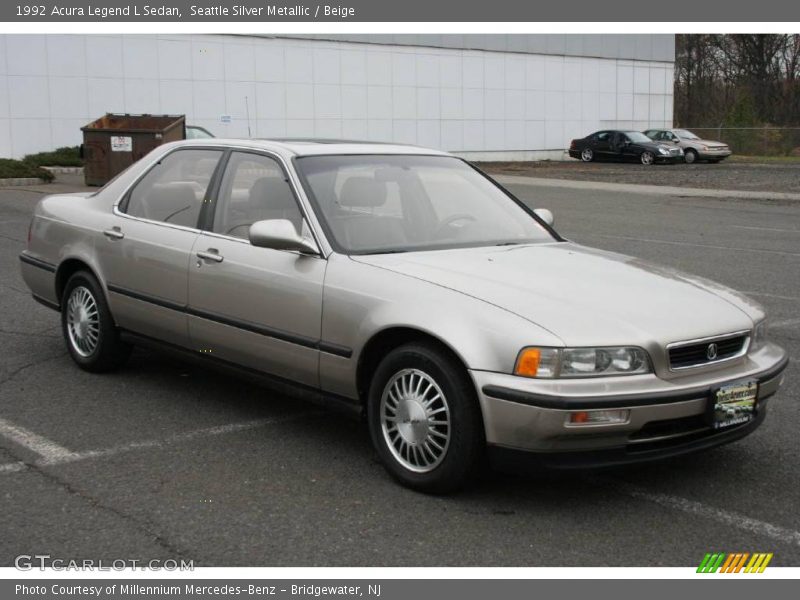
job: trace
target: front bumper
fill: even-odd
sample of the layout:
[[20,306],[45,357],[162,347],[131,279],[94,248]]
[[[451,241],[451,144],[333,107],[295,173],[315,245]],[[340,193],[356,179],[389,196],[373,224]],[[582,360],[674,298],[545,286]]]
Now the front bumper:
[[686,161],[683,154],[675,154],[665,155],[658,153],[656,156],[656,162],[663,163],[678,163]]
[[702,160],[720,160],[729,157],[732,153],[732,151],[728,149],[724,150],[710,150],[697,150],[698,158]]
[[[766,400],[779,389],[788,360],[786,353],[776,345],[768,344],[757,352],[748,355],[736,364],[704,373],[698,373],[668,381],[654,375],[562,380],[538,380],[482,371],[471,371],[482,407],[487,442],[495,455],[523,451],[538,462],[559,466],[598,466],[636,462],[680,454],[727,443],[750,433],[762,422],[766,412]],[[720,430],[711,429],[706,417],[713,390],[728,383],[752,378],[758,382],[757,416],[748,423]],[[568,423],[569,414],[573,411],[623,407],[631,412],[625,423],[575,426]]]

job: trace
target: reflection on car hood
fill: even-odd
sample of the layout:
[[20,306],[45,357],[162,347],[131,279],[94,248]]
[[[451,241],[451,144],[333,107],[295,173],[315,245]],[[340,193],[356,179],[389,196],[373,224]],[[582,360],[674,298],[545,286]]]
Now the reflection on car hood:
[[711,146],[727,146],[727,144],[723,142],[713,140],[701,139],[693,139],[691,140],[683,140],[687,143],[692,144],[697,144]]
[[633,258],[569,243],[548,243],[503,247],[460,249],[380,255],[354,256],[355,260],[436,284],[482,300],[514,313],[554,333],[568,345],[623,344],[679,341],[747,329],[764,314],[759,305],[734,291],[709,281],[687,275]]

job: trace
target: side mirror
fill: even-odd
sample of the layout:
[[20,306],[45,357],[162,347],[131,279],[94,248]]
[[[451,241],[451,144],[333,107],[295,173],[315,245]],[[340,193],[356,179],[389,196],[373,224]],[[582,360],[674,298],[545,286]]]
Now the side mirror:
[[537,208],[539,209],[534,209],[534,213],[548,225],[552,227],[554,223],[554,217],[553,213],[549,209],[543,208]]
[[270,219],[256,222],[251,225],[249,231],[249,241],[254,246],[282,250],[297,251],[303,254],[312,254],[316,255],[320,253],[318,248],[314,242],[300,236],[291,222],[285,219]]
[[627,139],[623,142],[624,147],[625,146],[627,146],[631,145],[631,140]]

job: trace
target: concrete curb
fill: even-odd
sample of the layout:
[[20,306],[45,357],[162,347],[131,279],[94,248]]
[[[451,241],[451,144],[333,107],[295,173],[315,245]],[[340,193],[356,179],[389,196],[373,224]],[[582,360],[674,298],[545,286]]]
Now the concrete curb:
[[723,190],[654,185],[630,184],[621,184],[615,183],[542,178],[513,175],[492,175],[500,182],[506,184],[586,190],[592,190],[653,195],[691,197],[723,198],[728,199],[800,201],[800,193],[768,192],[733,190]]
[[54,166],[44,166],[40,167],[54,174],[70,174],[79,175],[84,173],[84,167]]
[[25,186],[45,184],[44,180],[37,178],[0,178],[0,188],[5,187],[21,186]]

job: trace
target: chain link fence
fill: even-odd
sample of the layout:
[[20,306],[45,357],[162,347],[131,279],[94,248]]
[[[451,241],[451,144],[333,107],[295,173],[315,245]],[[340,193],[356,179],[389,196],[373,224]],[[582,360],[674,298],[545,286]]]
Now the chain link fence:
[[756,156],[800,156],[800,127],[684,127],[704,139],[724,142],[729,145],[734,154]]

